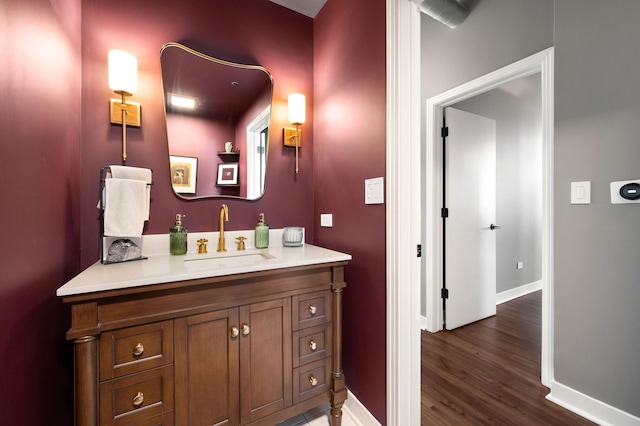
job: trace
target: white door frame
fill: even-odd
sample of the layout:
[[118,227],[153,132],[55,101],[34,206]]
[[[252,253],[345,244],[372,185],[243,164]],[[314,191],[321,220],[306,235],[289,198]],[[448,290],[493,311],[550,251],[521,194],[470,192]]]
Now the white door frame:
[[[263,171],[262,177],[258,177],[255,169],[258,161],[261,161],[260,157],[256,158],[256,150],[261,137],[261,133],[264,129],[269,127],[271,108],[270,104],[252,120],[246,127],[246,143],[247,193],[247,198],[251,200],[257,199],[261,197],[264,191],[264,178],[267,173]],[[265,165],[268,151],[268,147],[265,143],[264,161]],[[256,185],[256,180],[262,180],[262,188]]]
[[420,425],[420,349],[420,261],[415,252],[421,236],[420,119],[420,19],[419,0],[386,0],[386,66],[387,78],[386,187],[386,266],[387,372],[387,426],[407,426]]
[[548,387],[553,379],[552,355],[553,351],[553,219],[553,47],[545,50],[427,100],[426,107],[426,137],[425,154],[426,182],[424,194],[426,205],[425,217],[426,231],[425,252],[427,253],[426,268],[425,302],[427,311],[426,326],[428,331],[435,332],[443,329],[443,314],[440,293],[442,278],[442,230],[439,212],[442,207],[442,183],[440,131],[444,108],[497,87],[509,81],[541,72],[542,100],[542,232],[542,338],[541,382]]

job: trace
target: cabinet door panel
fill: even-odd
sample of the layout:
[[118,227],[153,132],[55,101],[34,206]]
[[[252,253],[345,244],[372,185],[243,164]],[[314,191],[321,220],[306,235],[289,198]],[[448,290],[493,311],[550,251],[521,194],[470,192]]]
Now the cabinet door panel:
[[292,405],[292,360],[291,327],[291,298],[286,298],[267,302],[254,304],[240,307],[240,323],[249,325],[251,331],[247,334],[241,334],[240,345],[240,357],[242,416],[242,424],[251,422]]
[[175,320],[175,379],[176,383],[175,418],[177,426],[224,425],[237,425],[239,421],[239,382],[238,337],[231,337],[230,328],[238,326],[238,309],[228,309],[179,319]]

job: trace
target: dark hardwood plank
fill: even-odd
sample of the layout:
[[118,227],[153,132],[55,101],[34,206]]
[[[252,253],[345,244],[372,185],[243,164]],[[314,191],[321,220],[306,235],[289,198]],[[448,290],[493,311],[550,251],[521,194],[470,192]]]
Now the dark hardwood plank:
[[435,333],[422,332],[422,372],[421,425],[591,425],[593,423],[545,399],[550,390],[540,383],[541,331],[541,291],[498,305],[496,316],[450,331]]

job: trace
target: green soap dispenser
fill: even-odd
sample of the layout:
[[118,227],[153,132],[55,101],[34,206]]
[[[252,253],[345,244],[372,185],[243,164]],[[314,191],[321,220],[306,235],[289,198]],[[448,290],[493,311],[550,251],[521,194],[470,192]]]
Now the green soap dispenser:
[[170,228],[170,251],[171,255],[183,255],[187,253],[187,239],[188,231],[186,227],[182,223],[182,218],[186,216],[181,214],[176,214],[175,219],[175,226]]
[[265,223],[264,218],[264,213],[259,213],[259,221],[255,228],[255,248],[268,248],[269,244],[269,226]]

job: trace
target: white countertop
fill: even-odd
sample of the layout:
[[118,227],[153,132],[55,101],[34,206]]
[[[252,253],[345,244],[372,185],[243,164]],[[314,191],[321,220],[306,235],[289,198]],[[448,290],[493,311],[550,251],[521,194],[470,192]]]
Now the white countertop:
[[[97,262],[82,272],[57,290],[57,296],[70,296],[96,292],[164,283],[268,270],[351,260],[351,255],[307,244],[300,247],[289,247],[275,246],[264,249],[249,248],[244,251],[238,251],[234,248],[228,249],[227,253],[215,253],[215,245],[210,245],[208,255],[198,255],[191,253],[180,256],[173,256],[166,254],[149,255],[148,259],[105,265]],[[220,259],[225,257],[237,257],[232,261],[209,260],[210,259]],[[192,258],[200,256],[208,260],[196,260],[185,261],[185,258]]]

